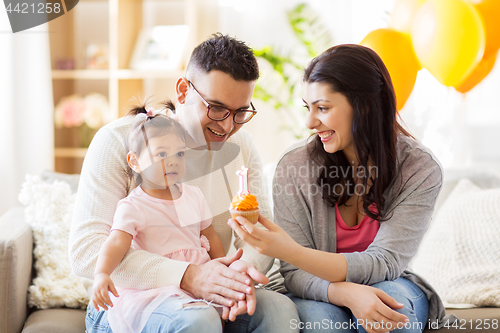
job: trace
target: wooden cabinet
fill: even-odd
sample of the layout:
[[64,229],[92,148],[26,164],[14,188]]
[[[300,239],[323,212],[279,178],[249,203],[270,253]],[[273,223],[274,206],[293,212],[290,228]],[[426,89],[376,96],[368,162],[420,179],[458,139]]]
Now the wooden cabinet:
[[[183,74],[183,70],[188,58],[188,52],[184,52],[182,64],[175,70],[131,70],[129,65],[137,39],[142,29],[160,25],[175,25],[184,24],[190,27],[185,49],[190,50],[195,46],[197,29],[196,0],[111,0],[105,1],[81,0],[75,8],[59,18],[49,22],[53,93],[55,106],[64,97],[75,94],[83,97],[91,93],[99,93],[107,97],[112,114],[113,120],[127,113],[133,97],[141,95],[152,97],[153,102],[158,102],[175,96],[174,85],[176,79]],[[55,128],[55,168],[57,172],[79,173],[87,149],[79,146],[77,128]],[[88,51],[96,47],[106,52],[105,61],[101,63],[99,69],[90,69]],[[66,66],[72,69],[58,69]]]

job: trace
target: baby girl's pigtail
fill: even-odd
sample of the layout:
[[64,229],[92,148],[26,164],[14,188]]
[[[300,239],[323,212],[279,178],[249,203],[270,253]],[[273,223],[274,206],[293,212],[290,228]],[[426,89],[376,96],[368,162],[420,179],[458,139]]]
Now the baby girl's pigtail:
[[130,115],[134,116],[142,113],[147,114],[146,105],[136,105],[138,106],[134,106],[128,113],[128,115]]
[[133,116],[144,113],[145,115],[147,112],[147,106],[150,99],[150,97],[148,98],[143,97],[145,96],[137,96],[133,98],[135,100],[136,104],[132,106],[132,108],[128,113],[128,115],[132,115]]
[[169,99],[168,99],[164,101],[160,104],[164,107],[170,110],[175,114],[175,106],[173,102]]

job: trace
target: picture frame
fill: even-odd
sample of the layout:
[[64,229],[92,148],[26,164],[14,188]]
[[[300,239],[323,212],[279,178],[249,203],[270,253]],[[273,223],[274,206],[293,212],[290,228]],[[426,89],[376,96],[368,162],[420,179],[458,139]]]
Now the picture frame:
[[130,62],[129,67],[135,70],[157,70],[170,71],[180,69],[183,55],[187,42],[189,34],[189,27],[186,25],[158,25],[148,28],[144,28],[141,32],[137,40]]

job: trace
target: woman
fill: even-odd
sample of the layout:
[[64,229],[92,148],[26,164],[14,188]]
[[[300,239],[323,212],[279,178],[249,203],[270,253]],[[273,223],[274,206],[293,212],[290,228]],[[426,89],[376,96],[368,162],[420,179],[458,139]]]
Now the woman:
[[293,148],[282,157],[276,169],[273,187],[275,225],[261,215],[259,220],[269,231],[261,231],[242,217],[228,222],[241,238],[261,253],[281,259],[281,271],[285,285],[298,308],[302,332],[384,332],[388,331],[421,332],[429,321],[442,326],[446,320],[444,308],[437,294],[426,282],[406,269],[415,254],[429,224],[442,181],[441,167],[431,152],[419,143],[398,123],[395,96],[389,73],[378,55],[370,49],[359,45],[340,45],[331,48],[313,60],[305,71],[303,100],[308,111],[307,126],[316,132],[307,142]]

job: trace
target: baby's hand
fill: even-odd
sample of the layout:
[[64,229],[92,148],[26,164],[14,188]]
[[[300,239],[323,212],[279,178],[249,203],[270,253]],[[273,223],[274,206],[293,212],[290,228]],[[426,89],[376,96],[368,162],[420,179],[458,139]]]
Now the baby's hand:
[[[247,302],[255,303],[255,293],[254,284],[252,280],[251,286],[251,290],[249,294],[244,296],[245,298],[241,300],[233,300],[234,305],[227,310],[227,319],[231,321],[235,321],[237,316],[248,312],[248,306]],[[242,261],[238,260],[233,262],[229,267],[235,270],[243,273],[250,278],[246,272],[248,265]],[[249,315],[253,314],[253,310],[252,313]],[[223,315],[224,320],[225,319]]]
[[95,275],[94,279],[93,288],[93,294],[92,301],[93,299],[93,304],[96,310],[99,311],[99,306],[108,311],[108,306],[111,307],[113,306],[111,299],[110,299],[108,291],[111,291],[114,296],[119,297],[118,293],[109,275],[104,273],[100,273]]
[[232,307],[228,307],[224,306],[222,308],[222,313],[221,318],[223,321],[226,320],[235,321],[238,315],[246,313],[246,307],[247,309],[246,300],[233,300],[234,304]]
[[228,319],[231,321],[235,321],[237,316],[239,315],[247,312],[247,308],[246,299],[244,300],[234,300],[234,304],[230,309]]

